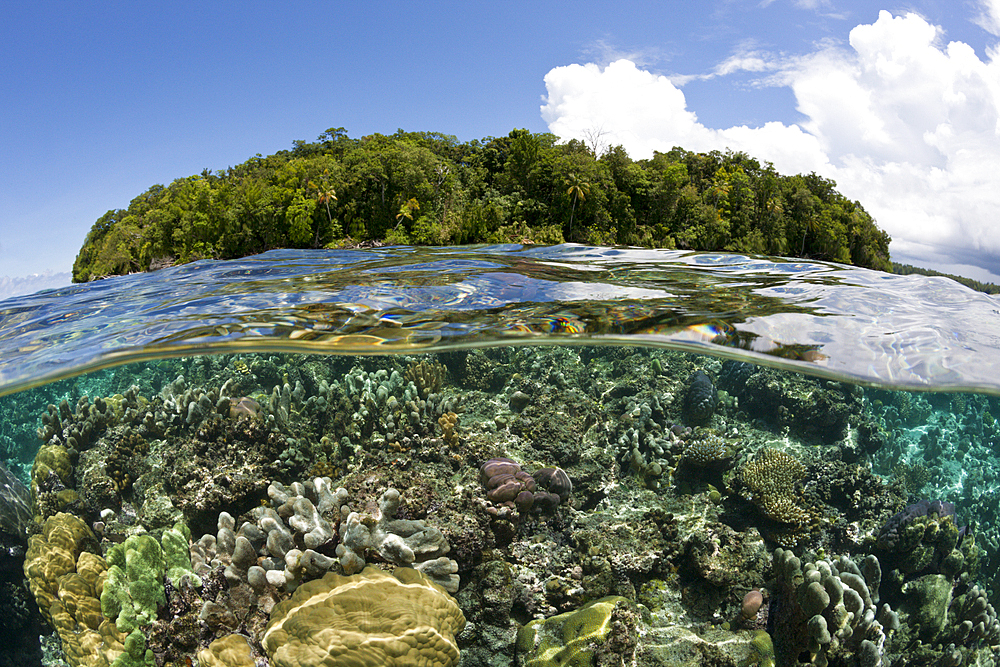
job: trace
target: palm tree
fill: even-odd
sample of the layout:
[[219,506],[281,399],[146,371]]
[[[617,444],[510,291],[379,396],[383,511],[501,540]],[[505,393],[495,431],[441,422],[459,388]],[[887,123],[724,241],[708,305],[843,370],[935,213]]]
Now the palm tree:
[[[334,188],[325,183],[321,186],[309,180],[308,186],[317,189],[318,193],[317,198],[317,203],[325,205],[328,215],[328,221],[332,229],[333,225],[332,214],[330,207],[330,201],[338,201]],[[317,225],[316,234],[314,240],[314,246],[318,245],[320,228]],[[323,173],[328,174],[328,170]]]
[[571,234],[573,220],[575,212],[575,207],[578,199],[585,200],[586,195],[590,193],[590,184],[581,180],[575,172],[571,172],[565,182],[569,187],[566,192],[573,197],[571,212],[571,218],[569,224],[569,231]]
[[[324,178],[324,182],[322,186],[316,184],[312,181],[308,182],[309,187],[316,188],[318,192],[317,202],[325,205],[328,215],[328,220],[332,225],[332,215],[329,204],[330,201],[337,201],[334,188],[330,186],[326,183]],[[329,170],[324,170],[324,176],[329,176]]]

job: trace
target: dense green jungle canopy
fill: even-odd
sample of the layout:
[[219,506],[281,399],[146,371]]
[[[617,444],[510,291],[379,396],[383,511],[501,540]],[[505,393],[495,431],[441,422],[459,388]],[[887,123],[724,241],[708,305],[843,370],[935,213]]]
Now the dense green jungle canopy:
[[152,186],[123,209],[109,211],[94,223],[74,264],[73,279],[78,282],[204,258],[236,258],[276,248],[341,247],[372,239],[391,244],[443,245],[477,243],[582,243],[758,253],[829,260],[890,271],[889,238],[858,202],[852,202],[835,190],[835,183],[816,174],[785,176],[741,152],[696,153],[676,148],[647,160],[632,160],[620,145],[606,150],[575,140],[560,144],[554,135],[515,130],[507,136],[460,143],[455,137],[432,132],[404,132],[351,139],[341,127],[323,132],[316,142],[294,141],[292,149],[266,157],[256,156],[239,165]]

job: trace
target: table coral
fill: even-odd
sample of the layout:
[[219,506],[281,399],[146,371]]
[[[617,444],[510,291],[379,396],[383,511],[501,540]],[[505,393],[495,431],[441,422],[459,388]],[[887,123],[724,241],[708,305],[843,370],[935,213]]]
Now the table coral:
[[401,567],[391,574],[370,566],[357,575],[346,577],[332,573],[299,587],[290,599],[277,605],[273,611],[262,641],[272,667],[309,667],[338,664],[375,665],[382,667],[409,667],[416,664],[431,667],[452,667],[458,663],[460,653],[454,636],[465,627],[465,618],[455,601],[440,587],[415,570]]
[[814,514],[804,507],[796,486],[805,474],[805,468],[799,460],[784,452],[770,448],[763,448],[751,459],[740,466],[736,478],[746,497],[754,503],[770,519],[781,524],[788,524],[792,530],[768,530],[766,536],[784,546],[794,546],[801,537],[803,532],[815,523]]

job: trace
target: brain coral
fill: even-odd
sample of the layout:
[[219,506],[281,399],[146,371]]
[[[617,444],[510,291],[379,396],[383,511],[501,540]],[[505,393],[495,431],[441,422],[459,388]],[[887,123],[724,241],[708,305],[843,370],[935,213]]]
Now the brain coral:
[[455,635],[465,627],[465,618],[455,601],[444,590],[419,572],[410,568],[398,568],[392,575],[370,565],[357,575],[347,577],[331,573],[300,586],[290,599],[279,604],[273,610],[262,643],[273,667],[314,667],[339,664],[403,667],[418,665],[429,667],[450,667],[458,664],[459,656]]

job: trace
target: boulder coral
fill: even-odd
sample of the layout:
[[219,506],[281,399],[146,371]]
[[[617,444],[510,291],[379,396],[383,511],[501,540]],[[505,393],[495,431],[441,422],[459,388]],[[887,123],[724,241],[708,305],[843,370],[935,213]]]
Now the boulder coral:
[[432,667],[452,667],[459,662],[459,651],[455,637],[465,626],[465,618],[458,606],[446,591],[419,572],[410,568],[399,568],[391,574],[369,565],[360,574],[347,577],[332,573],[299,587],[290,599],[278,604],[273,611],[261,642],[273,667],[316,667],[339,664],[366,665],[385,667],[410,667],[417,664]]
[[522,469],[520,464],[508,458],[498,457],[487,461],[480,467],[480,480],[487,490],[487,498],[494,503],[516,507],[519,512],[550,513],[572,494],[572,483],[568,475],[562,469],[555,467],[542,468],[531,475]]
[[717,391],[710,377],[703,370],[697,370],[688,377],[683,402],[683,413],[686,424],[699,425],[706,423],[713,415],[718,403],[718,396]]
[[107,667],[123,654],[125,636],[118,631],[114,623],[102,616],[100,599],[107,575],[107,566],[103,558],[84,549],[97,546],[94,535],[82,520],[70,514],[60,513],[46,520],[41,533],[30,537],[24,565],[24,572],[42,614],[57,632],[61,640],[66,659],[72,667]]

